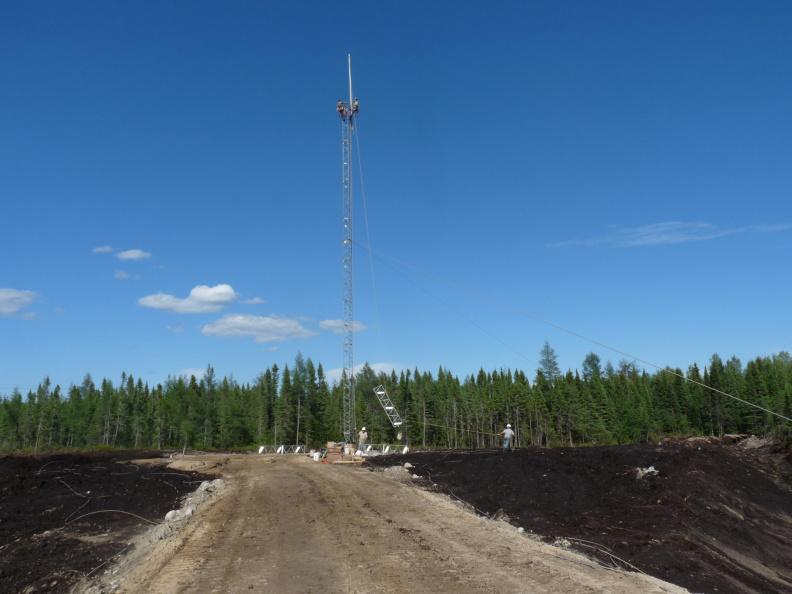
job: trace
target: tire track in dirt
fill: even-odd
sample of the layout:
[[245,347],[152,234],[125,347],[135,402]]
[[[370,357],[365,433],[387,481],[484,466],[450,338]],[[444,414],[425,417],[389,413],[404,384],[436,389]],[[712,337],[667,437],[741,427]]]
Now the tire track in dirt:
[[[267,463],[275,458],[232,458],[228,468],[227,491],[220,500],[212,506],[193,535],[186,539],[182,549],[159,569],[156,576],[132,590],[168,594],[176,592],[323,591],[323,576],[333,568],[322,566],[321,549],[310,526],[317,516],[310,487],[285,465]],[[293,555],[311,559],[311,565],[319,571],[289,574],[289,583],[281,585],[282,567],[294,562]],[[250,460],[261,462],[251,466]]]
[[215,503],[198,513],[170,550],[154,551],[122,585],[121,591],[130,593],[295,592],[394,593],[408,592],[525,592],[563,594],[599,592],[681,592],[685,591],[642,576],[607,571],[553,558],[552,553],[584,561],[576,555],[518,536],[513,526],[482,520],[443,496],[414,488],[406,471],[373,472],[358,467],[317,464],[302,456],[233,456],[221,472],[227,486]]

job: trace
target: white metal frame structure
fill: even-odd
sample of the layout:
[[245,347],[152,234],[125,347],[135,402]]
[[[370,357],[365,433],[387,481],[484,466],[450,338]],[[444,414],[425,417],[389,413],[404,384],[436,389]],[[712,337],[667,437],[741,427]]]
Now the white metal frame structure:
[[260,454],[305,454],[305,445],[290,445],[280,444],[278,445],[260,445],[258,452]]
[[403,444],[371,444],[366,447],[364,453],[369,454],[383,455],[388,453],[395,454],[399,453],[404,454],[408,453],[410,447]]
[[394,428],[401,426],[403,422],[398,412],[392,402],[387,392],[384,387],[381,385],[374,389],[374,391],[377,396],[391,423]]

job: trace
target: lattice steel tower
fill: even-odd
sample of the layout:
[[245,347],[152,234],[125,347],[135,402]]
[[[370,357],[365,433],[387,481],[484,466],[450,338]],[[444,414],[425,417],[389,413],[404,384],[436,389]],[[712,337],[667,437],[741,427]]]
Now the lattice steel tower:
[[358,110],[357,98],[353,102],[351,68],[351,55],[349,55],[349,103],[339,99],[337,110],[342,122],[342,152],[343,220],[343,320],[344,328],[342,385],[343,389],[343,437],[346,442],[354,442],[356,435],[355,408],[355,380],[354,376],[353,323],[353,199],[352,176],[352,150],[351,141],[354,130],[354,120],[357,116]]

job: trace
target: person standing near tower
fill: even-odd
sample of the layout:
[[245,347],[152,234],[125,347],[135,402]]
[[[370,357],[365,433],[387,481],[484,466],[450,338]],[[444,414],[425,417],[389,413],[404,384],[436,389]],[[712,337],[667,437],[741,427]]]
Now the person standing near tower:
[[503,446],[504,450],[508,449],[513,438],[514,434],[510,424],[507,424],[505,430],[498,434],[497,435],[505,437],[504,438]]
[[362,451],[365,446],[368,436],[367,432],[365,427],[364,426],[358,435],[358,451]]

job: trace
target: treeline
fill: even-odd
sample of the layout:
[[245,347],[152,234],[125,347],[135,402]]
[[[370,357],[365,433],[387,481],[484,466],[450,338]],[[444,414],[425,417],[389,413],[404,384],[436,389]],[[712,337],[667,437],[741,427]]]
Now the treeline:
[[[750,403],[792,419],[792,358],[788,352],[756,359],[743,366],[736,357],[725,362],[716,354],[702,371],[694,363],[686,371],[669,369],[649,374],[627,360],[603,366],[595,353],[588,354],[580,371],[560,373],[553,350],[546,341],[539,368],[531,379],[521,370],[480,371],[461,380],[442,366],[435,374],[420,370],[376,374],[368,364],[355,377],[357,427],[366,426],[374,443],[401,441],[415,446],[464,448],[489,447],[498,443],[495,435],[511,422],[518,446],[545,445],[616,444],[653,440],[669,435],[721,435],[729,433],[776,435],[790,432],[790,422],[749,405]],[[339,384],[328,385],[322,366],[298,355],[291,368],[272,365],[251,383],[239,384],[231,377],[218,379],[210,365],[202,378],[174,377],[154,388],[123,373],[117,386],[106,378],[98,386],[88,374],[80,386],[73,385],[65,392],[47,380],[24,397],[18,390],[0,400],[0,450],[43,450],[91,447],[225,449],[262,444],[306,444],[311,447],[342,438],[342,390]],[[406,423],[396,431],[390,425],[372,390],[382,383]]]

